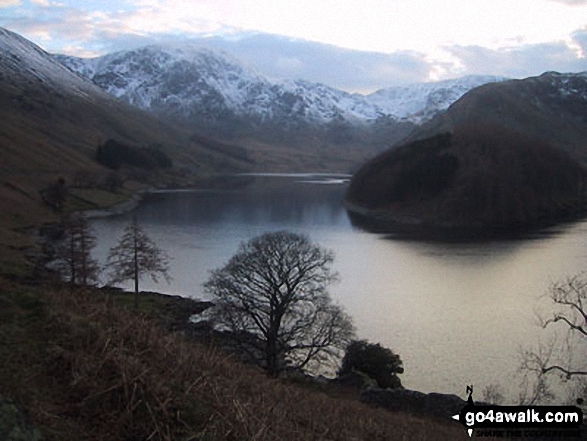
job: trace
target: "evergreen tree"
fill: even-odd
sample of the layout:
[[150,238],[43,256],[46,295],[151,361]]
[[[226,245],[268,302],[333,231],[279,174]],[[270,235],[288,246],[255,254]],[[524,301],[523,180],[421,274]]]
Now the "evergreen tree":
[[57,268],[61,275],[73,285],[78,284],[86,285],[97,282],[100,269],[96,260],[91,257],[91,250],[96,246],[96,240],[93,231],[86,218],[83,214],[78,213],[67,216],[63,222],[64,230],[64,239],[57,248]]
[[171,279],[169,275],[169,257],[165,252],[158,248],[154,241],[153,242],[139,225],[135,217],[125,229],[117,245],[111,248],[107,260],[107,265],[110,269],[110,283],[116,284],[130,280],[134,281],[135,303],[135,308],[138,308],[139,281],[143,275],[148,274],[154,282],[158,281],[159,274],[169,283]]

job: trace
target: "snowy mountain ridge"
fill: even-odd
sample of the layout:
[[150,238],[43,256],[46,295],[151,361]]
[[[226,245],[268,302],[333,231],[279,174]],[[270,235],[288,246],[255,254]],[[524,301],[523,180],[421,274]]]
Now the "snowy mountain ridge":
[[445,80],[437,82],[415,83],[409,85],[382,89],[375,92],[367,97],[369,102],[379,107],[385,113],[394,114],[418,124],[422,123],[430,119],[438,113],[445,110],[453,103],[470,90],[488,83],[504,81],[509,78],[486,75],[469,75],[457,79]]
[[159,112],[177,114],[188,118],[201,114],[213,119],[227,112],[234,116],[249,118],[259,123],[287,118],[321,124],[344,121],[350,124],[367,124],[383,117],[393,120],[420,124],[446,108],[470,89],[489,82],[501,81],[506,78],[487,76],[472,76],[435,83],[423,83],[380,90],[370,95],[351,94],[322,84],[299,80],[272,82],[225,53],[198,45],[149,46],[134,50],[119,52],[92,59],[83,59],[56,54],[56,59],[80,75],[91,80],[109,93],[139,107]]

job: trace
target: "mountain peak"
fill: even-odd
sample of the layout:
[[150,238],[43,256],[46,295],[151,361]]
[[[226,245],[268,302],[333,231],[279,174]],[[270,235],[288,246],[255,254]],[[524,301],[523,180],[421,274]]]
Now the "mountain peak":
[[128,51],[123,51],[88,60],[57,55],[58,60],[113,95],[140,107],[168,115],[176,115],[188,120],[203,116],[208,122],[229,114],[237,118],[246,118],[256,124],[270,121],[297,125],[308,122],[325,124],[345,122],[352,125],[373,123],[381,117],[420,124],[446,108],[468,90],[486,82],[501,81],[497,77],[473,76],[436,83],[425,83],[381,90],[368,96],[347,93],[320,83],[314,83],[302,79],[273,82],[243,64],[234,57],[222,51],[204,46],[200,43],[187,42],[152,45]]

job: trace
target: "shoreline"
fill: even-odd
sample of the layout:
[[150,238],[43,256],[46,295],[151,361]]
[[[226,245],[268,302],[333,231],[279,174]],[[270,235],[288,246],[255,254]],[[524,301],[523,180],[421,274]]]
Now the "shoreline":
[[161,187],[152,187],[138,190],[134,193],[126,200],[109,207],[99,208],[94,208],[81,211],[90,219],[100,218],[124,214],[135,209],[147,195],[161,193],[190,192],[222,190],[238,188],[248,184],[249,179],[258,177],[309,178],[321,178],[334,177],[342,179],[349,179],[351,175],[340,173],[238,173],[212,177],[211,179],[198,182],[186,187],[175,187],[171,188]]
[[131,195],[127,200],[118,203],[110,207],[99,208],[95,209],[84,210],[80,211],[89,219],[103,218],[106,217],[124,214],[133,210],[138,206],[147,193],[148,193],[156,189],[150,188],[152,189],[145,189],[139,190]]
[[353,225],[376,234],[384,234],[395,239],[401,239],[436,242],[482,242],[498,240],[523,240],[540,238],[553,235],[559,232],[555,227],[563,227],[568,224],[580,221],[587,217],[587,209],[579,211],[574,211],[555,217],[540,219],[530,223],[515,225],[491,225],[475,224],[463,225],[444,223],[434,223],[414,216],[402,215],[391,211],[369,209],[355,204],[345,199],[343,204]]

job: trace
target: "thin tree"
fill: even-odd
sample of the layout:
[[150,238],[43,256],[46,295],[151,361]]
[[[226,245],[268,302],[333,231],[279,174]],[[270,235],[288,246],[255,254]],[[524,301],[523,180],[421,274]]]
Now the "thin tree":
[[92,229],[85,216],[81,212],[67,216],[63,221],[64,237],[56,250],[57,258],[57,269],[64,278],[69,281],[72,287],[76,284],[81,284],[86,285],[97,282],[100,268],[96,260],[91,257],[91,252],[97,243]]
[[63,209],[67,199],[68,191],[66,181],[63,177],[59,177],[56,181],[52,183],[45,189],[40,192],[45,202],[57,211],[63,211]]
[[259,364],[264,367],[270,376],[274,376],[287,367],[300,370],[327,366],[340,356],[355,333],[351,320],[343,310],[332,302],[326,287],[338,277],[331,269],[333,253],[314,244],[304,235],[282,231],[262,235],[240,245],[239,250],[224,267],[213,272],[205,287],[206,291],[213,296],[215,305],[213,316],[217,324],[229,331],[229,335]]
[[107,260],[107,265],[110,269],[110,275],[109,282],[113,284],[122,283],[129,280],[134,282],[134,290],[135,296],[134,303],[135,309],[138,309],[139,281],[143,275],[148,274],[156,284],[158,281],[158,277],[161,276],[169,283],[171,279],[169,275],[169,264],[170,258],[165,252],[158,248],[154,241],[150,238],[139,225],[134,216],[130,223],[126,226],[122,236],[116,246],[110,248]]

